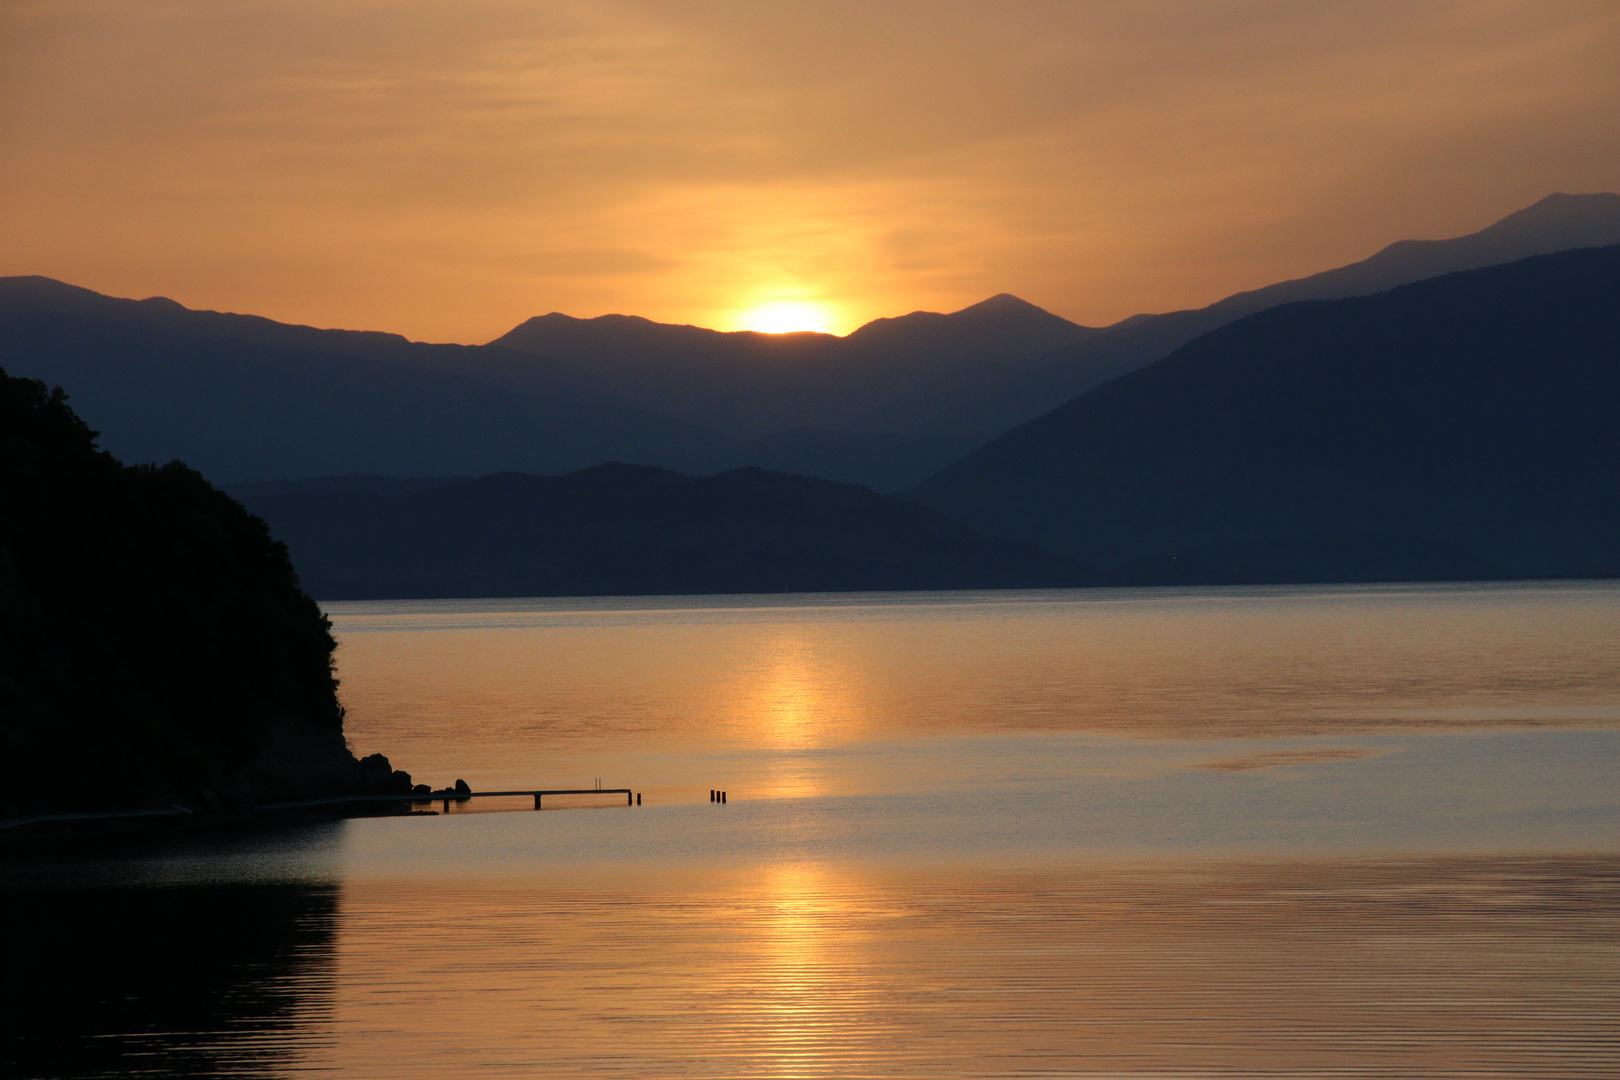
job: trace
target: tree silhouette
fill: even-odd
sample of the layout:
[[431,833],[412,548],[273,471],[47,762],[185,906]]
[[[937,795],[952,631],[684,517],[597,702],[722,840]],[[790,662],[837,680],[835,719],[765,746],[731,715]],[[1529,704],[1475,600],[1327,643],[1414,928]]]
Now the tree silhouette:
[[388,784],[386,762],[356,763],[344,744],[329,620],[301,588],[284,545],[272,539],[266,525],[181,462],[127,467],[96,446],[97,435],[71,409],[62,390],[0,372],[0,749],[8,766],[3,799],[25,809],[131,807],[179,799],[203,806],[225,805],[287,794],[359,790]]

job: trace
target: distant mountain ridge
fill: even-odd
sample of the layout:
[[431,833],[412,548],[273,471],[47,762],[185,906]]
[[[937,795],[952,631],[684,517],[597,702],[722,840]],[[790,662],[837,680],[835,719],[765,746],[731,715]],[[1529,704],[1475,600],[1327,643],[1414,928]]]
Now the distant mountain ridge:
[[370,355],[382,349],[411,344],[403,335],[383,332],[326,329],[282,323],[258,316],[190,309],[167,297],[156,296],[140,300],[113,297],[39,275],[0,278],[0,300],[8,304],[24,304],[61,314],[130,318],[159,325],[194,336],[234,338],[302,348]]
[[1466,238],[1400,242],[1358,264],[1234,296],[1198,311],[1136,317],[1103,329],[1084,328],[1004,293],[949,315],[923,312],[871,322],[849,335],[729,333],[659,324],[627,315],[577,320],[556,313],[530,320],[486,346],[416,344],[394,334],[292,326],[252,316],[189,310],[168,299],[122,300],[38,277],[0,279],[0,363],[19,373],[72,387],[76,404],[117,454],[129,460],[184,459],[219,480],[280,479],[352,473],[468,476],[508,470],[555,475],[613,459],[703,475],[750,465],[897,491],[912,487],[992,438],[1124,373],[1154,362],[1202,333],[1277,302],[1374,291],[1446,269],[1463,269],[1551,250],[1620,242],[1620,195],[1554,195]]
[[1368,295],[1445,274],[1514,262],[1533,256],[1567,250],[1620,244],[1620,195],[1605,193],[1575,195],[1555,193],[1473,234],[1446,240],[1403,240],[1392,243],[1364,261],[1228,297],[1212,307],[1245,314],[1296,301]]
[[921,312],[869,322],[844,338],[818,333],[769,334],[719,331],[656,323],[633,316],[609,315],[583,320],[556,313],[531,319],[490,344],[567,363],[600,377],[623,402],[695,422],[704,422],[744,438],[802,429],[911,435],[982,430],[967,411],[985,383],[1005,379],[1020,366],[1095,332],[1003,293],[951,314]]
[[[539,392],[597,403],[610,402],[599,383],[583,371],[545,358],[521,357],[497,348],[415,342],[395,333],[320,328],[279,322],[259,316],[191,309],[163,296],[139,300],[112,297],[38,275],[0,278],[0,311],[29,311],[81,319],[92,322],[152,327],[192,341],[247,343],[269,352],[283,350],[367,359],[421,369],[488,377],[503,366],[521,366],[523,374],[509,381],[525,392]],[[490,381],[503,381],[499,374]]]
[[[727,403],[702,404],[719,383],[692,381],[676,367],[658,394],[624,394],[604,372],[501,346],[429,345],[388,334],[291,326],[252,316],[193,311],[165,299],[123,300],[38,277],[0,279],[0,363],[27,375],[75,387],[75,401],[120,456],[135,460],[183,459],[224,480],[292,478],[358,472],[467,475],[503,469],[560,474],[612,459],[704,473],[752,465],[893,489],[915,483],[981,442],[987,433],[943,431],[918,435],[791,426],[759,435],[718,430]],[[1021,356],[1066,335],[1071,324],[1007,296],[950,316],[922,313],[874,324],[863,341],[955,341],[958,355]],[[737,372],[736,358],[791,350],[796,335],[724,334],[692,327],[672,328],[627,316],[606,320],[629,333],[699,342],[694,355],[715,370]],[[765,393],[739,374],[734,414]],[[904,379],[903,366],[930,352],[899,349],[887,377]],[[685,399],[697,421],[672,417],[688,382]],[[627,399],[671,407],[658,410],[625,403]],[[705,353],[715,340],[732,350]],[[552,325],[580,323],[557,316]]]
[[[1620,243],[1620,195],[1557,193],[1474,233],[1445,240],[1398,240],[1361,262],[1239,293],[1201,309],[1132,317],[1102,329],[1077,326],[1005,293],[951,315],[920,313],[868,323],[843,340],[824,335],[783,335],[774,352],[750,351],[745,338],[765,335],[725,335],[696,328],[672,328],[620,315],[580,321],[556,313],[530,320],[492,343],[632,382],[630,372],[646,380],[636,404],[748,434],[749,417],[770,418],[761,429],[800,427],[839,432],[898,433],[922,441],[953,434],[969,442],[1026,422],[1109,380],[1154,362],[1201,334],[1252,313],[1288,302],[1367,295],[1450,272],[1498,265],[1541,254]],[[882,350],[888,332],[927,328],[947,339],[952,332],[965,340],[997,324],[1017,327],[1017,346],[968,362],[969,349],[948,353],[938,339],[917,334],[905,347],[909,363],[932,366],[928,376],[907,382],[887,375],[902,365],[849,374]],[[718,370],[690,363],[688,349],[708,341],[712,356],[753,356],[816,366],[815,375],[836,374],[844,391],[831,392],[762,360],[730,389],[711,385]],[[621,331],[621,319],[641,325],[633,339]],[[728,408],[743,419],[724,421]]]
[[560,473],[623,455],[707,469],[733,445],[718,433],[663,417],[562,393],[524,392],[439,366],[312,348],[291,348],[245,338],[188,333],[128,315],[85,316],[0,301],[0,367],[73,389],[74,406],[101,433],[104,446],[125,460],[160,462],[178,458],[221,482],[361,472],[413,475],[467,475],[485,472],[492,462]]
[[1232,295],[1205,308],[1129,318],[1060,350],[1033,367],[1032,373],[1003,389],[999,397],[982,404],[1004,430],[1031,419],[1101,384],[1157,361],[1198,336],[1247,315],[1286,303],[1368,295],[1444,274],[1508,263],[1537,255],[1620,243],[1620,193],[1571,194],[1555,193],[1475,233],[1451,239],[1396,241],[1362,262]]
[[[1028,541],[1113,573],[1201,580],[1254,580],[1261,553],[1299,565],[1398,558],[1415,565],[1449,565],[1449,576],[1598,576],[1620,576],[1620,245],[1570,251],[1434,278],[1366,297],[1291,303],[1258,312],[1201,336],[1162,361],[1114,380],[991,442],[917,488],[912,497],[985,533]],[[1188,574],[1170,563],[1202,565]]]
[[288,484],[235,485],[231,490],[287,544],[308,590],[321,599],[740,593],[1058,586],[1090,583],[1095,578],[1070,561],[1017,542],[992,541],[921,507],[849,485],[749,468],[700,479],[650,467],[611,463],[561,477],[501,473],[473,480],[409,481],[356,477]]
[[[922,438],[937,433],[980,435],[1008,430],[1120,375],[1154,362],[1201,334],[1253,312],[1299,300],[1367,295],[1442,274],[1501,264],[1540,254],[1620,243],[1620,194],[1551,195],[1477,232],[1452,239],[1396,241],[1364,261],[1233,295],[1202,309],[1136,316],[1103,329],[1077,326],[1005,293],[950,315],[922,313],[870,322],[843,339],[816,334],[769,336],[670,327],[622,315],[582,321],[555,313],[530,320],[492,343],[607,375],[622,394],[627,385],[642,396],[622,400],[741,433],[798,427],[847,432],[893,432]],[[987,358],[962,346],[994,326],[1018,343]],[[897,347],[908,362],[932,365],[929,377],[905,382],[892,373],[901,367],[882,352]],[[713,381],[749,357],[755,361],[717,387]],[[805,375],[837,378],[840,390],[832,393]],[[892,366],[872,369],[874,355]],[[783,374],[784,360],[799,369]]]

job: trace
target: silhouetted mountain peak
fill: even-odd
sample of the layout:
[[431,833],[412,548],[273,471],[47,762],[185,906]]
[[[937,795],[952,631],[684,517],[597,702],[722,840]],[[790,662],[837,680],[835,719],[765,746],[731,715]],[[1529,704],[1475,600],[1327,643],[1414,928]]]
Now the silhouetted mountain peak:
[[1568,242],[1578,246],[1595,246],[1593,231],[1606,226],[1620,235],[1620,193],[1594,193],[1582,194],[1554,193],[1525,208],[1510,214],[1475,235],[1482,236],[1533,233],[1539,236],[1550,236],[1558,229],[1569,230]]
[[[715,335],[727,337],[830,338],[838,336],[816,331],[764,335],[754,331],[720,331],[688,324],[662,323],[639,316],[613,313],[583,319],[556,311],[529,318],[489,344],[532,350],[543,346],[549,337],[603,331],[626,333]],[[970,325],[1001,325],[1023,322],[1039,327],[1086,329],[1009,293],[1000,293],[952,313],[917,310],[902,316],[873,319],[846,336],[851,339],[895,329],[909,331],[921,327],[954,327]]]
[[603,326],[624,325],[653,327],[672,324],[659,324],[652,320],[639,316],[612,313],[586,318],[577,317],[561,312],[554,311],[542,316],[531,317],[496,341],[500,341],[526,327],[565,327],[572,328],[592,324]]
[[77,314],[105,313],[111,306],[131,301],[119,301],[89,289],[72,285],[40,275],[0,277],[0,303],[16,303],[29,304],[49,310]]
[[688,345],[701,342],[719,343],[726,340],[755,339],[777,340],[833,339],[837,336],[815,331],[803,331],[768,334],[750,330],[722,331],[689,324],[662,323],[640,316],[611,313],[584,319],[553,311],[527,320],[488,344],[536,354],[562,353],[583,343],[610,347],[631,343],[640,346],[678,343]]
[[979,315],[994,315],[998,316],[1015,315],[1055,317],[1050,312],[1009,293],[1000,293],[955,312],[956,316]]
[[[1390,244],[1356,267],[1381,269],[1416,260],[1424,271],[1453,272],[1495,262],[1512,261],[1533,255],[1620,242],[1620,195],[1611,193],[1579,194],[1555,193],[1476,232],[1448,240],[1403,240]],[[1447,258],[1444,264],[1425,265],[1424,259]]]
[[1203,310],[1228,318],[1299,300],[1368,295],[1431,277],[1512,262],[1533,256],[1580,248],[1601,247],[1620,243],[1620,195],[1603,193],[1583,195],[1553,194],[1474,233],[1444,240],[1398,240],[1361,262],[1231,296]]
[[735,437],[751,439],[809,428],[855,434],[923,434],[953,439],[959,431],[986,428],[972,419],[972,403],[986,396],[985,386],[1005,382],[1008,370],[1044,359],[1048,354],[1093,332],[1005,293],[953,314],[923,312],[873,321],[845,337],[813,332],[770,334],[745,331],[725,332],[616,314],[581,320],[556,313],[532,318],[490,344],[534,357],[544,357],[588,371],[621,400],[643,409],[711,425]]
[[1091,329],[1075,324],[1011,294],[1001,293],[952,313],[915,311],[903,316],[879,318],[863,325],[849,335],[850,341],[895,338],[922,333],[958,333],[965,330],[995,329],[1004,330],[1012,328],[1074,340]]
[[1398,241],[1359,262],[1232,295],[1203,308],[1128,319],[1082,337],[1055,354],[1022,385],[1007,388],[996,402],[998,422],[1008,428],[1119,376],[1155,362],[1200,335],[1249,314],[1296,301],[1366,296],[1429,278],[1508,263],[1555,252],[1620,244],[1620,194],[1552,194],[1474,233],[1449,239]]
[[169,298],[157,296],[141,300],[114,297],[38,275],[0,278],[0,305],[27,306],[58,314],[149,323],[193,338],[217,337],[305,348],[329,348],[361,354],[411,344],[403,335],[385,332],[326,329],[300,324],[280,323],[261,316],[189,308]]

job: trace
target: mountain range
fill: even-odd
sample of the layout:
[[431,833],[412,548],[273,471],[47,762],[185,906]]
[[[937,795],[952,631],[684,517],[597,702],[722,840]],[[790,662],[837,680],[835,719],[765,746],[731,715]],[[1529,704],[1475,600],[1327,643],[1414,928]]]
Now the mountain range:
[[0,279],[0,367],[65,385],[109,449],[135,460],[185,459],[224,484],[287,541],[306,581],[322,598],[1515,578],[1620,575],[1620,233],[1620,196],[1553,196],[1469,238],[1395,244],[1365,262],[1230,298],[1213,306],[1089,330],[1005,294],[952,314],[918,313],[868,324],[850,335],[723,333],[626,317],[538,316],[486,346],[429,345],[386,334],[295,327],[249,316],[192,311],[164,299],[120,300],[41,278]]
[[1015,538],[1137,580],[1264,580],[1263,566],[1372,562],[1391,555],[1473,569],[1433,576],[1620,576],[1620,245],[1534,257],[1505,265],[1449,274],[1367,297],[1282,304],[1210,331],[1149,367],[1124,375],[991,442],[919,486],[910,497],[990,535]]
[[702,479],[649,467],[606,465],[557,478],[502,474],[471,481],[365,478],[239,485],[231,490],[287,540],[314,591],[323,598],[724,592],[1432,580],[1620,576],[1620,246],[1581,249],[1438,277],[1362,298],[1288,303],[1239,319],[994,440],[899,499],[832,482],[750,468]]
[[1102,329],[1078,326],[1004,293],[950,315],[921,312],[868,323],[843,339],[822,334],[762,335],[668,326],[616,314],[583,321],[555,313],[529,320],[493,343],[525,354],[572,363],[606,379],[621,402],[743,436],[811,430],[843,435],[880,432],[921,440],[955,437],[977,444],[1055,408],[1093,387],[1158,360],[1195,337],[1243,316],[1288,302],[1367,295],[1446,273],[1495,265],[1556,251],[1620,243],[1620,196],[1554,194],[1474,234],[1450,240],[1396,242],[1358,263],[1232,296],[1202,309],[1136,316]]
[[1365,260],[1316,274],[1236,294],[1204,308],[1127,319],[1044,359],[1021,385],[1010,388],[999,404],[1000,431],[1009,429],[1114,378],[1154,362],[1202,334],[1247,315],[1290,302],[1365,296],[1448,273],[1503,264],[1537,255],[1620,243],[1620,194],[1552,194],[1476,233],[1452,239],[1396,241]]
[[1281,302],[1368,294],[1449,271],[1497,264],[1547,252],[1620,243],[1620,195],[1553,195],[1469,237],[1396,243],[1359,264],[1237,295],[1200,310],[1134,318],[1104,329],[1082,327],[1005,294],[950,314],[919,312],[869,323],[849,335],[728,333],[616,315],[580,320],[555,313],[530,319],[486,346],[433,345],[390,334],[293,326],[251,316],[191,310],[164,298],[125,301],[39,277],[0,279],[0,367],[65,387],[111,451],[128,460],[183,459],[221,481],[292,479],[347,474],[468,476],[507,471],[557,475],[613,460],[702,474],[754,466],[895,491],[910,488],[986,442],[1120,375],[1155,362],[1202,333]]
[[990,540],[923,507],[851,485],[748,468],[696,479],[655,467],[607,464],[556,478],[507,473],[472,480],[394,479],[367,477],[235,485],[231,490],[290,547],[305,586],[320,599],[874,591],[1083,585],[1097,580],[1072,561],[1015,541]]

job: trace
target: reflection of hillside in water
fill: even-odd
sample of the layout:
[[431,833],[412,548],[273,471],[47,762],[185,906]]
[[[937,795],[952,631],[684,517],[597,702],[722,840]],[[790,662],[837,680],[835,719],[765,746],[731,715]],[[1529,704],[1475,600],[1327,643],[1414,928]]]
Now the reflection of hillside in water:
[[279,1075],[303,1062],[305,1046],[324,1037],[332,999],[338,892],[332,885],[277,884],[147,888],[34,888],[0,891],[0,914],[8,972],[0,997],[7,1035],[0,1050],[0,1074],[31,1077]]

